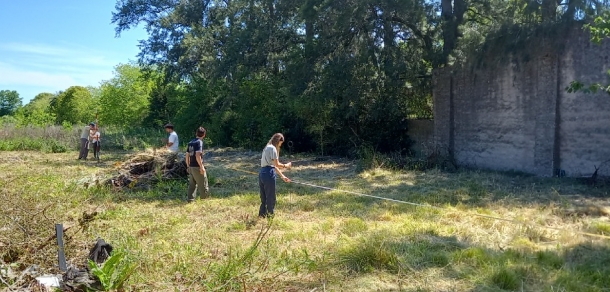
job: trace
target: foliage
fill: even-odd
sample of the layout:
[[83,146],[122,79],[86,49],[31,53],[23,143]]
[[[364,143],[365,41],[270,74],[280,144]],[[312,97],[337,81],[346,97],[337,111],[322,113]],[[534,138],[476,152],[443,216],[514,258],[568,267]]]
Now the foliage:
[[84,124],[93,121],[95,114],[95,104],[90,91],[87,88],[79,86],[72,86],[66,90],[58,93],[50,102],[50,112],[55,115],[57,124],[69,123],[70,124]]
[[283,131],[298,151],[318,151],[325,154],[355,154],[355,148],[367,144],[382,151],[405,151],[409,146],[405,122],[408,116],[430,116],[430,70],[438,61],[439,49],[432,40],[438,34],[434,4],[413,0],[405,2],[344,0],[337,2],[318,0],[301,2],[281,1],[276,3],[256,1],[251,4],[247,1],[169,2],[127,0],[118,2],[113,18],[118,34],[142,22],[150,32],[149,39],[143,42],[139,61],[165,73],[164,83],[158,85],[152,98],[150,120],[157,124],[172,120],[183,131],[192,131],[193,127],[202,123],[211,130],[214,140],[223,145],[236,145],[252,148],[260,148],[272,133]]
[[[584,27],[590,31],[591,35],[591,41],[596,44],[601,44],[603,40],[604,40],[610,37],[610,11],[606,11],[599,16],[597,16],[592,24],[586,24]],[[594,94],[598,92],[605,92],[610,94],[610,84],[595,83],[587,84],[577,80],[572,82],[565,90],[570,93],[581,92],[588,94]],[[610,77],[610,71],[609,69],[606,75]]]
[[100,266],[89,259],[89,267],[90,271],[100,282],[102,287],[102,291],[113,291],[122,289],[126,282],[133,273],[138,265],[130,258],[128,253],[124,251],[114,251],[110,257]]
[[115,67],[114,77],[112,79],[102,82],[99,95],[99,102],[100,106],[99,113],[100,122],[106,125],[125,127],[143,126],[142,123],[144,119],[148,114],[150,102],[150,97],[153,86],[153,81],[145,77],[142,71],[138,66],[131,64],[120,64]]
[[599,44],[606,38],[610,37],[610,11],[605,11],[604,13],[596,17],[593,23],[585,25],[585,28],[588,29],[591,33],[592,42]]
[[[12,119],[5,124],[0,124],[0,150],[7,151],[32,150],[47,152],[64,152],[79,149],[80,145],[80,133],[82,127],[73,127],[68,124],[69,127],[59,126],[35,126],[31,124],[25,125],[20,121],[12,117],[8,117]],[[130,128],[126,129],[110,126],[101,128],[101,135],[103,142],[103,149],[108,150],[139,150],[151,147],[163,147],[161,139],[167,135],[160,129],[146,129]],[[7,119],[1,117],[0,122]]]
[[13,114],[20,108],[22,104],[22,100],[17,91],[5,90],[0,90],[0,117]]
[[45,153],[63,153],[68,151],[71,147],[60,142],[56,140],[50,140],[42,138],[32,138],[24,137],[22,138],[18,138],[7,140],[0,140],[0,151],[39,151]]

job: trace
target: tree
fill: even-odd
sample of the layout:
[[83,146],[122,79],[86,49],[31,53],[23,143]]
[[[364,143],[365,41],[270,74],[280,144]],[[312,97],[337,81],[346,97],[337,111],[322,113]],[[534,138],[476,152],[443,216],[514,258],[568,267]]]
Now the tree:
[[23,107],[26,112],[31,112],[36,110],[49,111],[50,109],[51,100],[54,98],[54,94],[50,93],[41,93],[37,95],[30,101],[30,102]]
[[139,62],[151,67],[162,77],[155,80],[147,121],[154,125],[170,119],[187,128],[204,123],[218,132],[210,131],[216,142],[257,148],[268,131],[284,131],[288,140],[300,150],[339,154],[357,153],[360,147],[373,148],[380,151],[405,153],[409,145],[406,128],[407,117],[431,117],[431,71],[438,67],[472,61],[488,43],[506,41],[498,46],[510,49],[515,43],[514,38],[531,36],[533,29],[593,17],[608,6],[605,2],[578,0],[559,1],[551,0],[532,1],[528,0],[446,0],[434,1],[412,0],[222,0],[197,1],[118,0],[112,18],[117,34],[138,25],[145,25],[150,36],[141,43]]
[[54,115],[51,112],[50,104],[52,99],[54,98],[54,94],[50,93],[40,93],[33,98],[29,103],[19,109],[15,114],[19,124],[25,126],[46,126],[54,124],[56,120]]
[[22,100],[17,91],[5,90],[0,90],[0,116],[13,115],[22,105]]
[[51,101],[50,105],[51,113],[55,115],[57,124],[62,124],[66,123],[73,124],[80,124],[90,122],[95,115],[95,104],[90,92],[87,88],[80,86],[73,86],[64,91],[57,93]]
[[100,119],[107,125],[128,126],[141,125],[144,119],[148,116],[151,94],[154,84],[153,80],[145,77],[142,71],[138,66],[131,64],[120,64],[115,67],[114,77],[107,81],[102,82],[99,97],[100,110],[99,115]]

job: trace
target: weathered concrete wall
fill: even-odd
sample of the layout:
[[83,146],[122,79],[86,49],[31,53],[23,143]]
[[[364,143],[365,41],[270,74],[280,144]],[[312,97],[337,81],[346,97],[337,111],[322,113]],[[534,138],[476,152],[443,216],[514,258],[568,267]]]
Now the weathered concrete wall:
[[[566,47],[562,51],[550,47],[549,42],[539,41],[527,60],[513,57],[511,61],[484,68],[466,67],[461,69],[447,68],[436,71],[434,77],[435,142],[453,156],[458,165],[499,170],[516,170],[543,176],[552,176],[557,168],[565,171],[567,175],[576,176],[591,174],[594,170],[593,166],[610,158],[610,96],[604,95],[568,94],[565,89],[574,79],[586,82],[606,80],[605,71],[610,69],[608,58],[610,46],[607,42],[601,48],[591,45],[586,35],[579,30],[566,38]],[[610,165],[599,170],[604,174],[610,174]]]
[[[560,168],[565,170],[567,175],[572,176],[591,175],[597,166],[610,159],[610,95],[605,93],[593,94],[571,94],[561,90],[560,95],[560,107],[559,146]],[[589,84],[596,82],[604,84],[610,83],[607,72],[610,68],[610,42],[605,42],[602,46],[593,44],[589,40],[587,34],[579,33],[572,36],[566,45],[566,49],[560,60],[561,74],[559,81],[561,89],[569,86],[571,81],[576,80]],[[610,163],[607,163],[599,169],[602,175],[610,175]]]
[[417,157],[421,157],[427,155],[430,149],[434,144],[434,120],[419,119],[417,120],[409,120],[407,126],[408,124],[408,131],[409,137],[413,143],[411,147],[412,154]]

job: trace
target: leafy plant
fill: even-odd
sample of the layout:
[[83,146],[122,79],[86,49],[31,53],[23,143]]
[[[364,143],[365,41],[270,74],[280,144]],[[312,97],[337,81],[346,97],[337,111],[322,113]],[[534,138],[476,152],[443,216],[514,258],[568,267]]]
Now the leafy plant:
[[113,291],[122,289],[125,283],[134,271],[137,265],[129,257],[125,251],[119,251],[113,253],[101,266],[92,261],[89,261],[89,267],[92,273],[99,281],[101,285],[102,291]]

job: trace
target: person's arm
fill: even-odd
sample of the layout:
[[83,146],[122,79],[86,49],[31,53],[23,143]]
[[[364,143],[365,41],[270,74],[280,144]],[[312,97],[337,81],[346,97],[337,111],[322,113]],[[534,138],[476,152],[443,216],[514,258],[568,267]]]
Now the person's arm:
[[275,159],[273,160],[276,167],[276,171],[285,182],[290,182],[291,180],[284,175],[280,170],[280,168],[285,168],[287,164],[281,164],[278,159]]
[[187,173],[190,173],[190,153],[186,152],[185,158],[186,156],[185,162],[186,160],[186,165]]
[[279,158],[278,160],[274,160],[274,165],[275,163],[276,168],[289,169],[291,169],[292,164],[291,163],[291,162],[284,164],[279,162]]

